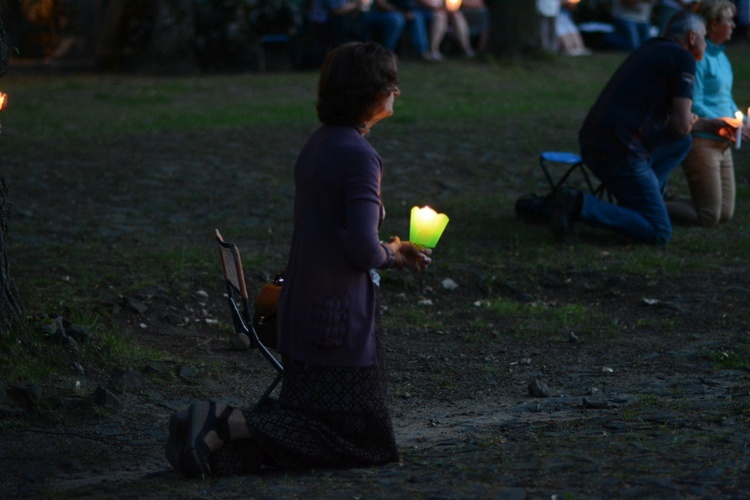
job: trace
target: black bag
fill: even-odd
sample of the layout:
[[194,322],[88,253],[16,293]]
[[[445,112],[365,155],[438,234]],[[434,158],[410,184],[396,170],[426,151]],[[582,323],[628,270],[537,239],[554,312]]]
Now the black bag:
[[527,222],[542,223],[550,223],[555,210],[554,197],[553,193],[542,196],[531,193],[522,196],[515,201],[515,213],[518,218]]
[[284,279],[283,273],[278,273],[272,281],[264,285],[254,303],[254,315],[252,323],[256,331],[261,342],[268,348],[276,348],[278,343],[278,339],[276,327],[276,316],[278,303],[281,292]]

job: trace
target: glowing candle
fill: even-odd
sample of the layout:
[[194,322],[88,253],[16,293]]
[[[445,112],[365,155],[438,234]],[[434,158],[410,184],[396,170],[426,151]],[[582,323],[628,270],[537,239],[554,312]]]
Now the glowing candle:
[[7,94],[0,92],[0,111],[4,109],[7,103]]
[[410,228],[410,242],[429,248],[434,248],[448,223],[450,219],[444,214],[438,214],[431,208],[427,206],[420,208],[414,206],[411,211]]
[[736,140],[735,145],[735,149],[739,150],[741,146],[742,134],[743,122],[744,124],[743,114],[739,111],[735,112],[735,117],[738,122]]
[[456,11],[460,8],[462,0],[446,0],[446,8],[450,11]]

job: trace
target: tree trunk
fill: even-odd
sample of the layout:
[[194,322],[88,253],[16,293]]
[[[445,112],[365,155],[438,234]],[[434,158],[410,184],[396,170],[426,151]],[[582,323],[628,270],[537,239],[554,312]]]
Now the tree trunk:
[[[15,288],[9,274],[9,267],[6,254],[6,238],[10,214],[12,205],[8,197],[8,193],[4,179],[0,176],[0,336],[9,336],[12,328],[23,326],[23,317]],[[0,18],[0,76],[4,75],[7,70],[9,59],[9,52],[2,20]]]
[[19,333],[23,323],[23,316],[15,287],[10,277],[9,268],[6,251],[6,238],[10,214],[12,205],[8,197],[8,193],[4,179],[0,177],[0,336],[6,337],[10,335],[12,329],[19,328]]
[[9,49],[6,38],[6,32],[5,32],[2,19],[0,17],[0,77],[4,75],[7,70],[9,62]]
[[536,2],[532,0],[487,0],[487,5],[490,12],[491,28],[488,48],[491,53],[497,56],[514,56],[537,49],[539,45],[539,25],[536,8]]
[[95,64],[104,69],[139,71],[178,74],[194,73],[200,70],[194,53],[195,23],[193,3],[179,0],[111,0],[104,16],[96,49]]

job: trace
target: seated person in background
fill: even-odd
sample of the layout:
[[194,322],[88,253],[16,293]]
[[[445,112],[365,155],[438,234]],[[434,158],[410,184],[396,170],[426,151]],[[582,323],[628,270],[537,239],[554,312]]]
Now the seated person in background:
[[385,48],[390,51],[395,52],[407,22],[407,20],[403,14],[396,10],[385,10],[378,7],[379,4],[372,5],[373,0],[362,0],[370,3],[370,7],[362,14],[365,22],[366,30],[364,40],[371,41],[376,39]]
[[394,51],[404,28],[405,20],[399,13],[376,11],[371,10],[372,0],[311,0],[309,18],[312,34],[320,46],[320,50],[323,54],[330,48],[348,41],[357,40],[371,40],[376,30],[382,38],[381,45],[390,51]]
[[[693,137],[691,149],[682,166],[690,191],[692,200],[673,199],[666,203],[672,222],[709,227],[728,221],[733,217],[735,203],[735,181],[731,142],[736,137],[736,129],[723,121],[721,117],[733,117],[738,108],[732,97],[733,74],[731,65],[724,51],[724,44],[731,39],[734,26],[735,5],[729,0],[701,0],[697,12],[707,21],[707,46],[704,58],[696,65],[696,79],[694,88],[692,110],[699,118],[693,128]],[[750,140],[750,126],[745,126],[742,131],[743,139]]]
[[693,0],[659,0],[659,4],[657,10],[659,25],[659,33],[663,32],[672,16],[677,13],[688,8],[693,4]]
[[406,29],[410,31],[412,44],[416,52],[426,61],[437,61],[430,49],[427,27],[431,21],[432,13],[416,9],[416,0],[375,0],[373,12],[387,12],[400,15],[404,18]]
[[697,118],[691,111],[696,61],[702,59],[705,48],[705,26],[701,17],[689,12],[682,12],[673,17],[663,37],[650,39],[626,58],[603,89],[587,116],[579,133],[580,151],[583,160],[618,203],[610,203],[591,194],[571,189],[560,189],[556,195],[551,229],[557,240],[567,241],[576,221],[597,227],[609,229],[641,242],[665,245],[671,239],[672,229],[662,192],[670,173],[681,163],[688,153],[691,141],[690,132]]
[[[406,26],[406,19],[403,14],[397,11],[391,11],[379,9],[377,5],[365,12],[364,15],[366,31],[365,40],[373,40],[376,32],[379,36],[377,41],[386,49],[395,52],[402,35]],[[374,0],[362,0],[371,4]]]
[[536,0],[536,7],[539,20],[539,28],[541,43],[541,48],[546,52],[553,53],[557,53],[558,49],[558,38],[556,30],[557,19],[561,10],[561,0]]
[[612,19],[615,29],[614,33],[609,33],[605,38],[608,43],[615,48],[628,51],[634,50],[651,37],[651,25],[650,21],[655,0],[613,0],[611,10]]
[[332,47],[353,39],[363,38],[364,29],[360,12],[365,8],[368,0],[312,0],[310,4],[309,17],[311,32],[319,46],[319,51],[323,53]]
[[445,0],[417,0],[418,4],[418,9],[426,12],[433,17],[430,26],[430,43],[433,60],[442,60],[443,56],[440,48],[443,40],[448,31],[449,24],[453,28],[455,37],[466,57],[474,57],[475,53],[471,46],[470,41],[468,23],[460,10],[450,10],[446,7]]
[[483,0],[463,0],[460,9],[467,21],[469,29],[469,34],[471,39],[476,38],[476,51],[483,52],[486,50],[487,44],[489,38],[490,20],[489,12]]
[[555,26],[560,54],[573,56],[590,55],[591,51],[586,48],[582,37],[572,17],[571,10],[575,7],[576,3],[572,3],[567,0],[563,0],[562,9],[557,17]]

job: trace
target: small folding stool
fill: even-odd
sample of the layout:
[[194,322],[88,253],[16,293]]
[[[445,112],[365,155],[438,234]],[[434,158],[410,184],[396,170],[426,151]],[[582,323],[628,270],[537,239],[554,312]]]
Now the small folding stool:
[[[540,154],[539,160],[541,168],[550,187],[553,196],[568,180],[573,173],[579,170],[590,193],[602,199],[606,191],[602,182],[595,188],[592,182],[591,174],[580,156],[574,153],[568,152],[547,151]],[[553,178],[550,169],[554,164],[561,165],[565,168],[564,173],[556,182]],[[612,202],[612,197],[607,193],[608,200]]]

